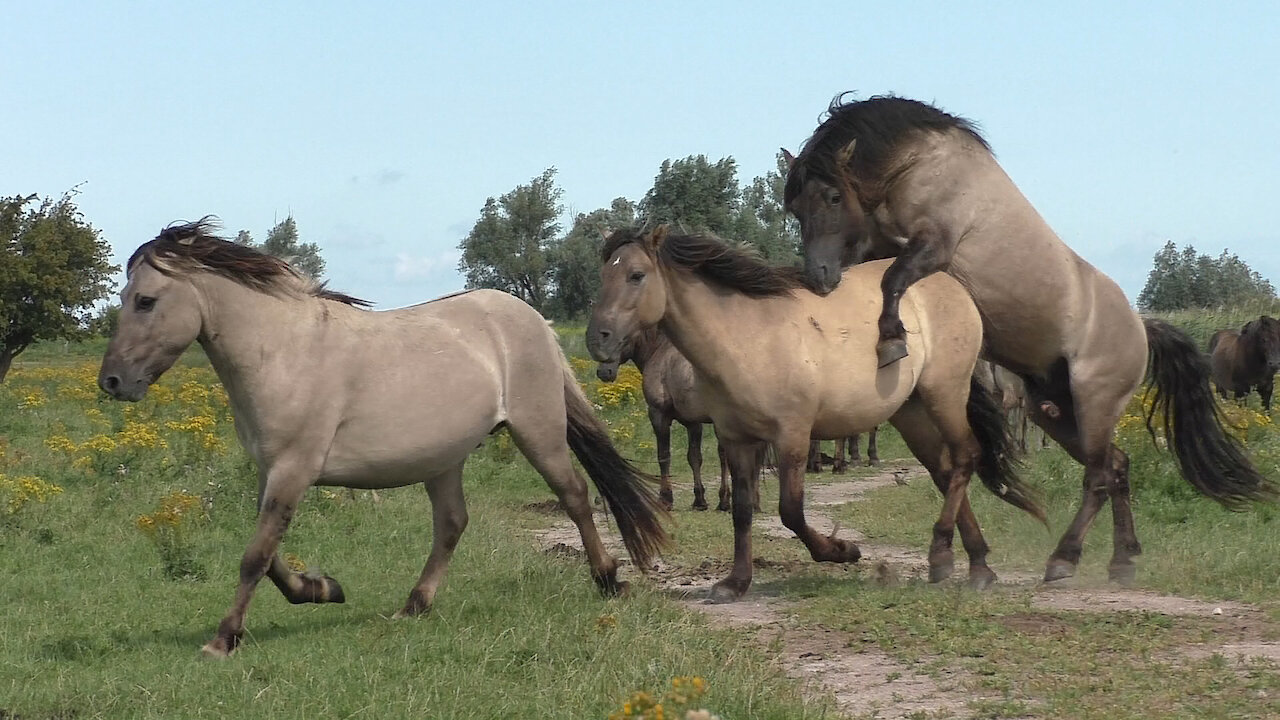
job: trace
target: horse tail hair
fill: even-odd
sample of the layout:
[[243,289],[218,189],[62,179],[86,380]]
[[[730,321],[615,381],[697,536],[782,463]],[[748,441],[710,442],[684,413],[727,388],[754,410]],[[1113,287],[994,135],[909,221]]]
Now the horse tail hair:
[[1047,516],[1035,488],[1026,483],[1020,476],[1021,458],[1017,443],[1008,426],[1002,404],[997,401],[992,391],[976,375],[971,378],[970,392],[966,410],[968,422],[981,449],[976,471],[985,486],[1000,499],[1032,515],[1047,526]]
[[1277,486],[1261,474],[1244,454],[1240,442],[1226,431],[1220,410],[1209,383],[1210,369],[1207,359],[1188,335],[1167,322],[1144,317],[1149,351],[1148,388],[1144,396],[1144,405],[1150,404],[1145,416],[1146,426],[1154,441],[1157,434],[1152,421],[1159,417],[1166,446],[1174,452],[1183,477],[1198,491],[1232,510],[1243,510],[1250,501],[1269,501],[1277,498]]
[[571,370],[565,365],[564,376],[568,444],[593,482],[614,518],[629,555],[640,570],[645,571],[652,567],[654,558],[668,543],[668,537],[662,523],[669,516],[652,488],[656,479],[638,469],[619,454],[611,441],[605,424],[594,412]]

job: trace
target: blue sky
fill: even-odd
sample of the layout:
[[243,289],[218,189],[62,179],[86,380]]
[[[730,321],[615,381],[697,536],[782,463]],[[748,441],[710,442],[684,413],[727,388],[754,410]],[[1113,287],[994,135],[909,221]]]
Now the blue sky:
[[798,148],[837,92],[894,93],[931,102],[978,122],[1006,170],[1066,242],[1136,297],[1158,248],[1168,239],[1216,255],[1225,246],[1280,285],[1280,234],[1273,216],[1280,184],[1280,5],[1273,3],[756,3],[752,2],[562,3],[281,3],[42,2],[7,5],[0,28],[0,139],[0,193],[57,195],[82,182],[79,207],[112,245],[117,263],[171,221],[217,214],[230,234],[248,228],[260,241],[274,223],[292,212],[303,240],[321,244],[332,286],[392,308],[461,288],[456,249],[485,202],[555,166],[569,218],[620,197],[642,198],[663,160],[695,154],[736,158],[743,183],[771,169],[778,147]]

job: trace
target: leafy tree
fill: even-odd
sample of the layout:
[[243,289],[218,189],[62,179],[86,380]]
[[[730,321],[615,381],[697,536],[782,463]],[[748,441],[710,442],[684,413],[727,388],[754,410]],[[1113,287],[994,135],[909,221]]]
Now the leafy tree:
[[240,230],[234,240],[235,243],[243,246],[252,247],[256,247],[251,234],[246,230]]
[[112,303],[101,308],[98,313],[90,319],[87,325],[87,330],[91,334],[109,338],[113,336],[118,326],[119,314],[121,309],[120,305]]
[[0,198],[0,382],[5,377],[14,357],[38,340],[62,338],[75,339],[84,336],[92,305],[112,291],[111,275],[120,269],[108,263],[109,247],[77,209],[70,192],[57,199],[38,200],[36,195]]
[[[296,223],[291,215],[276,224],[269,232],[266,239],[257,249],[286,261],[296,269],[317,280],[322,278],[325,268],[325,262],[321,256],[319,246],[314,243],[300,243]],[[236,241],[247,240],[251,243],[251,238],[247,232],[241,231],[237,236]]]
[[738,205],[739,193],[736,162],[732,157],[723,158],[712,165],[704,155],[697,155],[674,161],[664,160],[652,187],[639,203],[638,212],[641,221],[647,225],[670,223],[688,232],[708,231],[723,237],[731,237]]
[[1216,259],[1199,253],[1190,244],[1180,251],[1172,241],[1166,243],[1154,257],[1153,268],[1137,301],[1140,309],[1147,311],[1167,311],[1192,308],[1207,308],[1239,305],[1257,299],[1270,300],[1276,297],[1273,285],[1236,256],[1225,249]]
[[522,299],[541,311],[547,302],[551,276],[548,251],[560,230],[559,219],[563,211],[559,201],[563,191],[555,185],[556,168],[548,168],[539,176],[496,199],[488,198],[475,225],[458,246],[462,253],[458,269],[466,275],[468,288],[491,288],[506,291]]
[[581,318],[588,312],[599,291],[600,253],[604,236],[612,230],[633,225],[635,221],[635,205],[624,197],[614,199],[609,208],[601,208],[588,213],[577,215],[572,228],[564,238],[552,244],[548,253],[552,285],[552,296],[547,310],[551,316],[560,319]]
[[800,239],[796,222],[784,209],[783,196],[787,166],[782,152],[776,156],[776,168],[763,176],[754,178],[751,184],[743,188],[733,224],[732,238],[741,243],[753,246],[768,260],[783,264],[794,264],[800,256]]

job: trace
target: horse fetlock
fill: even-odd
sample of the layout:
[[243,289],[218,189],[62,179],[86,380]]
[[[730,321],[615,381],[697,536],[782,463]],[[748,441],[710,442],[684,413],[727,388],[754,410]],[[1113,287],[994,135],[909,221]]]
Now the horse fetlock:
[[819,562],[850,563],[857,562],[861,557],[860,549],[856,543],[843,539],[828,537],[825,542],[811,548],[811,555],[814,560]]
[[1113,561],[1109,566],[1109,580],[1113,582],[1126,587],[1131,585],[1135,582],[1136,576],[1136,565],[1130,561]]
[[602,595],[606,597],[621,597],[625,596],[629,593],[630,583],[618,580],[616,576],[616,567],[604,573],[593,574],[593,578],[597,585]]
[[431,598],[428,598],[426,592],[420,588],[415,588],[411,592],[404,606],[392,616],[393,620],[403,619],[412,617],[416,617],[430,612],[432,604]]
[[938,583],[950,578],[954,571],[954,560],[952,552],[950,550],[933,555],[929,558],[929,583]]
[[221,659],[229,657],[241,644],[243,633],[243,628],[229,618],[223,618],[213,639],[201,648],[201,652],[204,657],[214,659]]
[[705,495],[705,489],[701,487],[696,487],[694,491],[694,499],[692,505],[692,510],[705,511],[709,508]]
[[659,490],[659,499],[662,505],[663,509],[670,511],[674,508],[674,497],[673,492],[669,487],[665,487]]

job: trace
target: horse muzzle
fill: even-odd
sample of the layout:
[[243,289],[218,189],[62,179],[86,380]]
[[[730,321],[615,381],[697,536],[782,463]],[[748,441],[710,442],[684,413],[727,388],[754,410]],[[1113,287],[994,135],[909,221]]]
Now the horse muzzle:
[[618,374],[619,366],[619,362],[602,362],[597,366],[596,375],[599,380],[603,382],[610,383],[616,380]]
[[150,380],[146,377],[130,377],[130,373],[122,372],[116,368],[109,368],[105,363],[98,377],[98,386],[112,398],[119,401],[136,402],[143,398],[150,384]]

